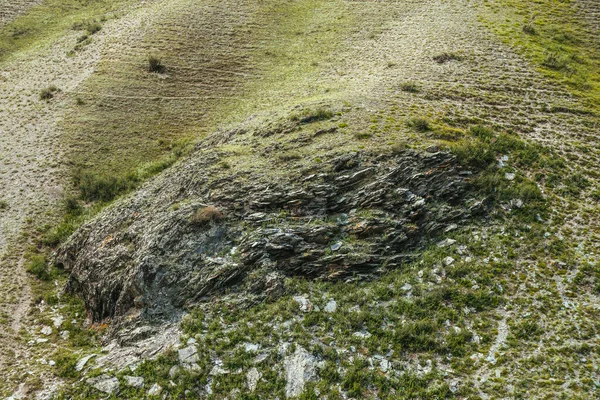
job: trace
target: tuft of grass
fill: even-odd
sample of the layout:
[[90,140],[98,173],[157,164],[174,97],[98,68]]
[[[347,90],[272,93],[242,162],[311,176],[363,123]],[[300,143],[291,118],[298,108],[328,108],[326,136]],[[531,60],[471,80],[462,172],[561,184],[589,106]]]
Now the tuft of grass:
[[453,61],[462,61],[463,57],[456,53],[452,52],[444,52],[440,54],[433,57],[433,59],[436,63],[441,64]]
[[51,86],[42,90],[41,91],[39,96],[41,100],[46,100],[46,101],[51,99],[54,97],[55,93],[60,92],[60,89],[59,89],[54,85]]
[[334,115],[333,111],[323,107],[320,107],[316,109],[306,109],[298,113],[294,114],[289,118],[293,121],[302,124],[307,124],[320,121],[331,119]]
[[532,23],[528,23],[524,25],[522,29],[523,32],[529,35],[536,35],[536,30]]
[[73,30],[81,31],[85,31],[90,35],[92,35],[98,32],[102,29],[102,25],[98,22],[94,20],[92,21],[86,21],[74,23],[72,27]]
[[405,82],[400,85],[400,89],[405,92],[412,93],[416,93],[420,92],[420,88],[419,87],[415,82],[409,81],[410,82]]
[[197,226],[202,226],[212,221],[218,221],[223,218],[223,214],[219,209],[214,206],[209,206],[198,209],[190,218],[190,223]]
[[4,200],[0,200],[0,211],[7,210],[9,207],[9,203]]
[[165,66],[162,63],[161,59],[156,56],[152,55],[151,54],[148,58],[148,71],[152,73],[158,73],[160,74],[165,72],[166,70]]
[[41,280],[50,280],[50,275],[47,268],[47,261],[45,256],[41,255],[35,255],[30,257],[28,262],[26,266],[26,271]]
[[417,118],[412,118],[407,121],[406,124],[408,127],[418,132],[426,132],[432,130],[429,120],[425,118],[415,117]]

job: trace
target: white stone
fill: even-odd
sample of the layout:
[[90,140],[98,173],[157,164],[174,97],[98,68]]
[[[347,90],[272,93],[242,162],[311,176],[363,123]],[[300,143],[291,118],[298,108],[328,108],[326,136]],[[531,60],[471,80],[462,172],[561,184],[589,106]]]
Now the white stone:
[[330,313],[334,313],[337,309],[337,303],[335,300],[331,300],[325,305],[324,310],[325,312]]
[[144,379],[143,377],[129,376],[124,376],[125,380],[126,380],[128,385],[137,388],[142,388],[144,385]]
[[244,347],[246,352],[251,352],[253,353],[258,351],[259,349],[259,345],[257,344],[248,343],[244,343]]
[[313,309],[313,305],[312,304],[308,298],[301,296],[294,296],[293,300],[299,304],[300,306],[300,310],[304,312],[308,312],[312,310]]
[[284,359],[284,366],[286,381],[285,393],[287,398],[299,396],[304,390],[305,385],[307,382],[315,380],[317,376],[317,366],[318,360],[314,356],[307,352],[304,348],[297,346],[294,353]]
[[452,265],[455,261],[455,259],[449,256],[445,258],[444,259],[443,261],[444,265],[448,266]]
[[119,388],[119,383],[117,378],[105,374],[97,377],[88,379],[87,382],[89,385],[104,393],[111,394],[118,392]]
[[79,372],[80,371],[82,370],[90,359],[96,356],[96,354],[93,354],[86,356],[79,360],[76,365],[75,368],[75,370]]
[[178,350],[178,357],[180,362],[185,364],[189,364],[198,362],[199,358],[197,353],[197,349],[195,345],[191,345],[189,346]]
[[43,326],[41,330],[41,333],[45,335],[49,335],[52,334],[52,328],[48,326]]
[[54,325],[57,329],[61,327],[61,326],[64,321],[64,320],[63,316],[59,315],[56,317],[52,318],[53,323]]
[[246,375],[247,381],[247,385],[250,392],[254,392],[260,379],[261,379],[262,375],[256,368],[253,368],[248,371]]
[[162,391],[162,387],[155,383],[148,391],[148,395],[153,396],[159,396]]

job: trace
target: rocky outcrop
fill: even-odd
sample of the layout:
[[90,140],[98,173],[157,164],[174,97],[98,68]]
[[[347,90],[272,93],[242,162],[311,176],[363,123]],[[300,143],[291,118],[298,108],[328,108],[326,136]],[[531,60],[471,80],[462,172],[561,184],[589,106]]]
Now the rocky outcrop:
[[171,319],[190,303],[203,301],[227,289],[243,289],[260,297],[277,297],[283,293],[283,277],[295,275],[315,279],[339,279],[354,276],[372,276],[388,268],[395,268],[412,259],[415,253],[432,238],[459,225],[466,219],[483,211],[483,202],[477,200],[468,183],[472,173],[459,167],[449,153],[408,150],[386,155],[365,153],[339,154],[306,170],[276,171],[229,171],[219,166],[220,155],[206,143],[200,143],[191,157],[146,184],[133,195],[118,202],[76,232],[57,252],[56,262],[70,272],[67,290],[82,296],[92,321],[124,317]]

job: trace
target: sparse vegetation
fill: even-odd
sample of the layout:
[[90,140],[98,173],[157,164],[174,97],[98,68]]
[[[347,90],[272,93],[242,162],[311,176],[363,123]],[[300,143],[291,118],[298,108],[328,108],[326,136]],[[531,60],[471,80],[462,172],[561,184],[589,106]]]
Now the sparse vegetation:
[[413,118],[409,119],[406,123],[407,126],[414,130],[418,132],[426,132],[432,130],[429,120],[425,118],[421,118],[417,117],[418,118]]
[[165,72],[166,70],[165,66],[163,65],[161,60],[159,57],[152,55],[151,54],[148,58],[148,71],[153,73],[157,73],[161,74]]
[[452,52],[444,52],[442,53],[437,55],[433,57],[433,59],[436,63],[441,64],[453,61],[462,61],[463,57],[460,55],[456,53]]
[[414,82],[405,82],[400,86],[402,91],[410,93],[416,93],[420,92],[419,86]]
[[46,88],[41,91],[39,96],[41,100],[46,100],[46,101],[51,99],[54,98],[55,94],[61,91],[55,86],[53,85],[47,88]]
[[314,109],[307,108],[298,113],[294,114],[290,117],[292,121],[297,122],[301,124],[307,124],[320,121],[327,120],[332,118],[334,114],[331,110],[323,107],[319,107]]

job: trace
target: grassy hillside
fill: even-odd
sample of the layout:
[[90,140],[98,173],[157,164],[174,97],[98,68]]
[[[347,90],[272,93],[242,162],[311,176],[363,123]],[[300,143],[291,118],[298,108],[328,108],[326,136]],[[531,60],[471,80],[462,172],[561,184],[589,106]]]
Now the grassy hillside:
[[[21,359],[0,393],[10,395],[22,380],[31,391],[60,382],[59,398],[106,398],[88,379],[107,374],[119,381],[121,393],[112,397],[145,398],[154,383],[170,398],[272,398],[285,396],[284,358],[301,346],[320,362],[316,377],[306,384],[300,398],[555,398],[592,398],[597,395],[598,329],[600,218],[600,141],[600,48],[597,35],[599,5],[588,1],[525,0],[368,2],[329,1],[161,0],[143,2],[46,0],[0,28],[0,65],[17,71],[20,60],[44,64],[51,54],[85,66],[77,83],[63,87],[66,78],[54,69],[47,83],[24,96],[21,125],[39,113],[52,117],[61,190],[54,203],[26,213],[0,203],[0,218],[23,217],[24,246],[13,248],[7,266],[15,266],[24,251],[33,293],[26,324],[14,340],[24,353],[2,352],[0,367]],[[94,364],[93,360],[80,372],[74,366],[85,354],[100,353],[100,338],[110,332],[112,320],[88,326],[79,300],[58,295],[68,275],[51,264],[51,254],[82,222],[101,221],[122,198],[142,186],[141,198],[156,184],[191,165],[203,165],[194,184],[170,210],[185,209],[205,192],[216,197],[230,188],[265,184],[265,192],[279,183],[328,173],[337,158],[355,153],[381,166],[408,149],[425,155],[439,150],[453,153],[459,166],[481,173],[469,181],[473,191],[492,206],[488,217],[449,231],[418,254],[415,260],[366,280],[356,276],[343,281],[315,281],[296,276],[285,278],[286,295],[272,302],[251,304],[233,293],[190,305],[181,326],[181,347],[198,346],[198,369],[172,369],[181,365],[177,349],[168,350],[154,360],[140,360],[136,370]],[[291,229],[300,220],[289,210],[257,227],[241,220],[239,229]],[[367,258],[370,245],[355,234],[339,239],[345,249]],[[386,220],[376,208],[361,204],[354,212],[369,222]],[[47,336],[40,331],[62,315],[72,336],[65,340],[57,327]],[[324,215],[310,221],[316,226],[336,224],[343,215]],[[14,73],[3,75],[2,89],[11,94],[18,85]],[[126,384],[130,374],[145,378],[143,389]],[[260,376],[253,391],[248,390],[248,371]],[[303,310],[298,295],[310,301],[312,311]],[[335,299],[335,312],[314,311],[323,309]],[[10,160],[0,146],[0,161]],[[35,371],[26,380],[18,372]],[[10,326],[9,310],[1,321]],[[123,238],[123,249],[134,246]]]

